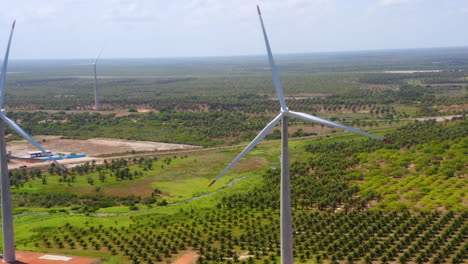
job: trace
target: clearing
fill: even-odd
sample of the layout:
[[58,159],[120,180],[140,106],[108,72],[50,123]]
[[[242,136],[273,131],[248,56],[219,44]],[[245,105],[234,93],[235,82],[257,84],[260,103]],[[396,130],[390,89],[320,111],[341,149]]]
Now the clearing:
[[[62,152],[83,153],[89,156],[96,156],[108,154],[131,152],[132,151],[159,151],[176,150],[200,148],[199,146],[156,142],[131,140],[108,138],[93,138],[85,140],[65,139],[58,137],[45,136],[47,137],[43,142],[44,137],[38,136],[34,138],[46,149],[52,150],[54,152]],[[28,152],[37,150],[34,146],[25,140],[20,140],[22,141],[7,142],[7,152],[10,152],[14,155],[23,154]]]

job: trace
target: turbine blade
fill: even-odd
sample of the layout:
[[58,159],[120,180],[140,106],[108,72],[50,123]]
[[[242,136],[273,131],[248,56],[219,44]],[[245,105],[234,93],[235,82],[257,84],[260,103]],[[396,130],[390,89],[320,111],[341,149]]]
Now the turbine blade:
[[[47,152],[46,151],[43,147],[39,145],[39,143],[35,140],[21,128],[13,121],[7,117],[4,113],[0,113],[0,118],[4,120],[9,126],[19,134],[29,141],[37,148],[48,156],[57,166],[63,170],[63,171],[68,172],[68,170],[54,159],[53,159],[51,154]],[[0,135],[0,136],[4,136],[2,135]]]
[[3,62],[3,65],[0,77],[0,108],[3,108],[4,98],[5,92],[6,74],[8,62],[9,53],[12,39],[13,34],[15,26],[15,21],[13,21],[8,43],[5,55]]
[[309,121],[320,124],[326,125],[343,129],[356,133],[369,137],[386,142],[387,143],[394,143],[391,141],[380,137],[360,130],[340,124],[329,120],[303,113],[291,111],[289,111],[289,114],[296,117],[300,118],[304,120]]
[[281,113],[276,117],[258,134],[253,140],[236,158],[220,173],[209,185],[210,186],[212,185],[219,179],[230,169],[242,158],[249,152],[273,129],[283,116],[285,114]]
[[282,110],[287,111],[287,107],[285,103],[284,93],[283,90],[281,80],[276,67],[270,46],[268,38],[263,21],[259,6],[257,4],[257,9],[261,25],[264,38],[268,56],[270,66],[275,87],[277,94]]

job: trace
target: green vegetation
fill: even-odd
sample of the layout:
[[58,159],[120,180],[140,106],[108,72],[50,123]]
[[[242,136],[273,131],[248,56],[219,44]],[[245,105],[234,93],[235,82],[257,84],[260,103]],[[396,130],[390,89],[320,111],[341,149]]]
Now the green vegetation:
[[[80,78],[86,74],[84,67],[72,66],[58,68],[61,62],[54,62],[41,69],[34,67],[26,73],[18,73],[8,79],[10,89],[6,102],[12,118],[21,122],[23,127],[34,135],[59,135],[71,138],[85,139],[93,137],[107,137],[190,144],[208,146],[236,144],[240,141],[249,139],[280,109],[277,100],[272,100],[274,94],[268,70],[261,68],[262,59],[246,57],[243,65],[236,57],[231,63],[219,58],[195,64],[192,74],[188,74],[182,69],[189,69],[187,65],[175,65],[170,62],[132,61],[123,62],[120,68],[104,64],[102,74],[106,77],[100,80],[102,111],[92,112],[93,100],[92,79]],[[416,51],[410,60],[400,58],[403,62],[393,66],[387,54],[371,54],[380,66],[371,70],[362,69],[362,57],[339,54],[326,58],[304,56],[299,58],[292,56],[280,57],[279,61],[285,63],[281,70],[288,102],[291,109],[316,114],[365,129],[370,127],[387,126],[408,122],[408,118],[431,116],[466,114],[466,87],[468,83],[466,64],[449,63],[456,58],[436,53],[430,56],[434,61],[444,61],[437,69],[432,65],[422,66],[427,60]],[[419,64],[422,70],[430,69],[434,72],[377,72],[384,64],[387,70],[411,70]],[[330,69],[338,58],[348,70]],[[303,123],[299,120],[292,120],[295,130]],[[131,68],[141,62],[145,67]],[[457,55],[466,56],[465,50],[461,50]],[[154,75],[147,73],[148,69],[154,69]],[[43,77],[35,75],[43,71]]]
[[[117,207],[123,206],[129,208],[147,208],[147,206],[161,206],[170,203],[183,201],[214,190],[207,186],[214,176],[212,169],[221,170],[224,163],[228,162],[232,151],[224,151],[224,153],[203,153],[190,156],[169,156],[162,158],[137,158],[105,160],[103,164],[97,164],[93,161],[76,166],[71,169],[71,174],[65,174],[53,164],[48,170],[49,173],[44,173],[37,169],[18,169],[10,171],[10,179],[13,196],[13,204],[15,208],[32,208],[41,207],[56,211],[70,210],[78,213],[107,212],[123,211]],[[257,154],[257,159],[250,161],[243,161],[232,173],[244,173],[252,169],[261,169],[268,156]],[[219,189],[231,179],[227,177],[222,179],[218,187]]]
[[[251,263],[276,263],[279,259],[279,227],[274,214],[243,209],[210,212],[181,209],[180,212],[170,217],[165,216],[155,217],[150,216],[134,217],[128,227],[106,226],[102,225],[79,227],[68,223],[58,229],[60,235],[47,231],[36,239],[35,246],[60,252],[74,252],[84,250],[95,255],[104,255],[127,257],[130,263],[155,263],[170,259],[189,248],[197,249],[202,256],[198,259],[197,263],[229,263],[241,261]],[[451,212],[444,214],[438,212],[413,215],[409,213],[398,214],[394,212],[387,215],[380,213],[348,213],[340,212],[330,215],[307,211],[300,211],[294,214],[294,227],[301,232],[295,236],[295,257],[297,261],[304,262],[308,260],[337,262],[338,261],[396,261],[406,263],[410,261],[442,263],[449,261],[453,263],[462,263],[466,251],[465,237],[467,230],[464,221],[467,213],[455,214]]]
[[[211,146],[229,143],[236,144],[239,140],[252,138],[255,132],[261,129],[269,120],[278,107],[277,102],[267,99],[260,99],[254,96],[242,98],[230,98],[236,102],[230,105],[227,99],[218,103],[205,104],[206,111],[199,111],[198,104],[184,105],[189,108],[182,109],[176,105],[159,108],[159,113],[151,112],[144,114],[131,114],[117,117],[115,114],[83,113],[68,114],[64,112],[51,113],[43,112],[12,112],[11,117],[16,120],[20,120],[24,129],[32,134],[41,135],[62,135],[69,138],[84,139],[95,137],[110,137],[141,140],[191,144],[205,146]],[[438,98],[427,88],[421,87],[403,86],[396,92],[390,90],[383,92],[368,90],[352,90],[342,95],[338,95],[325,98],[312,98],[291,100],[288,104],[294,110],[316,113],[321,113],[333,120],[339,119],[332,114],[346,111],[347,115],[340,120],[344,124],[362,128],[395,125],[401,120],[410,116],[406,111],[396,111],[392,105],[399,104],[421,104],[412,116],[436,116],[440,114],[432,105],[447,104],[447,100],[460,101],[460,98],[451,99],[447,97]],[[292,123],[297,130],[292,136],[305,136],[298,128],[303,122],[293,118]],[[442,114],[460,114],[464,111],[445,112]],[[194,112],[187,109],[198,109]],[[358,114],[366,111],[366,115]]]
[[372,192],[377,192],[383,195],[383,202],[379,202],[376,206],[383,209],[400,210],[405,210],[410,207],[414,210],[421,208],[432,210],[442,208],[449,210],[463,210],[466,197],[466,181],[464,177],[467,173],[466,165],[468,161],[465,153],[468,146],[467,138],[457,138],[456,140],[436,141],[419,145],[417,147],[406,150],[395,150],[381,149],[371,154],[363,153],[359,158],[363,164],[362,168],[355,169],[356,177],[366,181],[361,186],[361,194]]
[[[426,262],[447,262],[462,263],[466,249],[466,167],[467,159],[465,154],[468,121],[464,120],[450,125],[439,124],[432,121],[416,122],[390,132],[387,136],[396,143],[389,145],[350,134],[307,141],[291,141],[293,161],[291,168],[295,230],[295,256],[299,262],[313,263],[317,261],[336,262],[344,261],[363,262],[373,261]],[[20,231],[18,237],[20,248],[96,256],[103,256],[119,263],[153,263],[173,260],[188,250],[201,253],[200,263],[230,263],[240,259],[249,263],[279,262],[279,169],[271,168],[264,170],[256,164],[263,158],[276,165],[279,149],[276,143],[258,146],[252,154],[241,163],[241,170],[232,173],[216,187],[221,188],[241,171],[256,171],[255,176],[238,181],[233,188],[184,204],[172,205],[172,203],[212,191],[205,186],[214,175],[211,168],[222,169],[223,162],[210,160],[223,155],[224,164],[237,152],[221,150],[185,157],[170,156],[158,160],[140,159],[115,161],[114,170],[128,168],[132,171],[140,169],[147,174],[141,178],[114,180],[108,177],[101,187],[104,194],[94,194],[101,199],[105,197],[121,205],[98,209],[96,216],[85,210],[77,211],[76,207],[57,207],[45,215],[24,215],[16,221],[17,229],[35,219],[38,227]],[[69,190],[79,187],[92,186],[85,181],[86,177],[96,177],[99,166],[111,172],[111,164],[105,165],[84,165],[74,170],[78,180],[70,186],[57,182],[61,175],[47,175],[51,183],[39,184],[39,179],[29,180],[23,187],[13,189],[16,196],[32,182],[31,193],[42,187],[45,194],[49,184],[62,186]],[[104,191],[123,192],[115,183],[126,182],[121,188],[133,188],[130,182],[149,183],[148,178],[155,182],[148,189],[157,188],[159,193],[143,192],[138,204],[124,204]],[[206,166],[203,172],[193,175],[198,170],[189,168],[195,161]],[[438,169],[435,173],[427,163],[438,162]],[[153,203],[145,205],[145,198],[153,198]],[[169,204],[157,204],[164,196]],[[78,204],[86,200],[79,196]],[[147,169],[151,161],[153,169]],[[163,163],[166,169],[159,170]]]
[[[278,60],[290,109],[315,114],[366,130],[380,128],[371,133],[387,137],[395,143],[389,144],[348,133],[290,141],[295,263],[355,263],[467,263],[467,148],[468,124],[466,120],[467,49],[405,51],[279,56]],[[198,263],[279,263],[279,142],[260,145],[214,186],[206,186],[239,152],[241,148],[217,149],[189,154],[107,160],[102,164],[91,162],[74,167],[70,175],[66,175],[53,166],[42,171],[38,169],[22,169],[10,171],[14,207],[16,244],[18,249],[104,257],[106,263],[168,263],[188,252],[199,253]],[[68,138],[108,137],[192,144],[206,147],[242,143],[251,139],[279,109],[264,57],[214,58],[179,60],[128,60],[116,67],[114,61],[103,61],[101,85],[104,110],[92,111],[92,79],[82,78],[92,70],[71,61],[19,64],[13,66],[13,71],[20,72],[9,77],[7,103],[11,117],[33,135],[58,135]],[[342,131],[305,123],[292,117],[290,135],[295,138]],[[459,115],[447,122],[413,121],[418,117],[433,117]],[[274,130],[266,139],[279,139],[279,130]]]

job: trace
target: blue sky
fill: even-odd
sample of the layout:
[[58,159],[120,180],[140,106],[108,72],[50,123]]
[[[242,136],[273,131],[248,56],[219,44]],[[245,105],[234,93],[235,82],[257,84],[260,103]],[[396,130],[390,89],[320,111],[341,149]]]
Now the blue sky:
[[127,58],[248,55],[265,53],[255,5],[260,4],[274,53],[294,53],[363,50],[464,46],[468,46],[468,0],[257,0],[108,0],[15,0],[2,2],[0,12],[0,47],[3,54],[11,21],[16,18],[17,24],[11,55],[11,59],[34,59],[93,58],[104,47],[103,58]]

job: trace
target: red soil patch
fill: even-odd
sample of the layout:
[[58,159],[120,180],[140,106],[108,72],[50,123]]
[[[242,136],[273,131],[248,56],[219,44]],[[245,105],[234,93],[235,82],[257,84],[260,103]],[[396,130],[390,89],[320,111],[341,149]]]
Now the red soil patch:
[[[101,262],[101,259],[97,258],[91,258],[75,256],[46,253],[28,252],[22,251],[16,251],[16,257],[17,261],[15,263],[19,264],[23,263],[28,264],[65,264],[93,264]],[[62,260],[39,259],[44,256],[49,255],[65,257],[72,258],[66,261]]]
[[198,255],[193,253],[188,253],[174,261],[170,264],[190,264],[195,263],[195,262],[198,257]]

